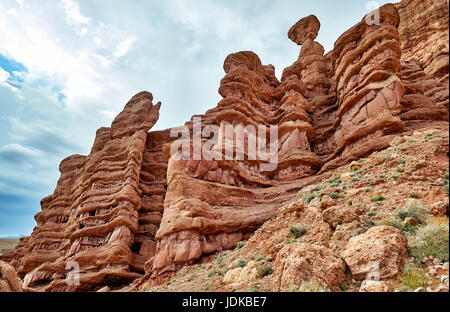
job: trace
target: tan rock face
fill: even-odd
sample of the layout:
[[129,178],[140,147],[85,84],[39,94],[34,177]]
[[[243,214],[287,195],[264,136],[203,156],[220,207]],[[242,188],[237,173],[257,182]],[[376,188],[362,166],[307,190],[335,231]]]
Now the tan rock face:
[[14,268],[10,265],[2,261],[0,261],[0,292],[22,292],[22,289],[16,272]]
[[297,244],[290,244],[281,249],[276,258],[274,267],[280,291],[287,291],[292,285],[301,286],[302,282],[307,282],[314,278],[334,291],[338,291],[340,286],[344,284],[345,278],[345,264],[339,257],[326,247],[303,243]]
[[407,241],[405,236],[402,232],[395,228],[387,226],[372,227],[364,234],[351,238],[343,254],[344,259],[351,271],[354,278],[358,280],[362,280],[367,278],[372,279],[369,275],[372,273],[376,275],[372,280],[383,280],[395,277],[402,272],[404,264],[408,256],[407,247]]
[[[13,265],[24,282],[23,289],[43,291],[67,291],[98,290],[107,286],[115,290],[135,280],[150,280],[150,285],[159,284],[184,266],[203,261],[204,257],[234,247],[279,213],[295,213],[303,219],[308,230],[302,241],[321,245],[292,245],[281,253],[283,237],[269,237],[259,245],[272,256],[294,254],[292,267],[280,256],[279,261],[280,287],[306,280],[316,273],[328,287],[337,288],[342,277],[341,262],[329,249],[343,251],[342,239],[362,233],[361,216],[366,215],[366,207],[337,205],[329,196],[314,199],[308,204],[292,204],[300,190],[331,170],[386,148],[400,134],[427,127],[446,128],[448,124],[448,7],[444,0],[429,1],[405,0],[396,5],[388,4],[380,8],[380,24],[369,26],[365,18],[338,38],[332,51],[325,54],[323,46],[315,41],[321,25],[315,16],[304,17],[291,28],[288,35],[291,40],[302,46],[298,58],[284,70],[280,82],[275,75],[275,67],[264,65],[255,53],[246,51],[231,54],[223,61],[225,74],[218,89],[222,99],[216,107],[186,123],[190,143],[205,148],[206,140],[194,140],[193,133],[198,124],[218,127],[217,140],[234,142],[218,153],[222,156],[249,149],[249,126],[278,126],[277,167],[271,171],[260,170],[268,161],[250,159],[246,153],[240,160],[176,159],[169,152],[176,143],[169,130],[148,132],[158,119],[159,105],[153,105],[153,96],[145,91],[133,97],[109,127],[98,129],[90,155],[73,155],[60,163],[61,176],[54,193],[41,201],[42,211],[35,216],[37,225],[31,236],[23,239],[15,250],[1,255],[1,259]],[[405,254],[402,237],[388,229],[382,231],[393,242],[389,242],[373,229],[362,236],[373,241],[373,246],[355,238],[347,248],[360,250],[347,256],[354,274],[360,278],[367,273],[364,268],[368,259],[381,261],[383,278],[398,273]],[[67,280],[76,263],[81,273],[79,285],[68,285]],[[449,211],[447,206],[429,208],[439,215]],[[305,268],[305,273],[283,273],[294,271],[296,267]],[[325,256],[323,263],[317,255]]]

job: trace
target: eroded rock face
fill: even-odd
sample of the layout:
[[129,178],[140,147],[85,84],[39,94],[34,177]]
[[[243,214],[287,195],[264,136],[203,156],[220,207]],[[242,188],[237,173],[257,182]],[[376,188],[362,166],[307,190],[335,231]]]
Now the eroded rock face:
[[2,261],[0,261],[0,292],[22,292],[22,289],[16,272],[14,268],[10,265]]
[[387,226],[380,226],[378,227],[373,227],[363,234],[355,237],[351,238],[343,254],[344,259],[351,271],[354,278],[358,280],[363,280],[367,278],[371,281],[370,273],[379,275],[372,280],[383,280],[393,278],[402,272],[404,264],[408,256],[407,245],[407,240],[405,236],[402,232],[395,228]]
[[303,45],[306,40],[314,40],[317,36],[319,32],[320,28],[320,22],[315,15],[311,15],[301,19],[289,30],[288,34],[288,38],[299,45]]
[[[17,269],[25,290],[52,291],[69,291],[117,289],[142,278],[158,285],[185,265],[201,262],[204,257],[234,247],[270,219],[304,187],[312,183],[318,175],[387,147],[397,135],[424,127],[448,125],[448,6],[441,0],[425,5],[419,0],[405,0],[396,5],[388,4],[380,8],[380,24],[368,25],[365,18],[342,35],[336,42],[333,50],[327,53],[316,40],[321,24],[315,16],[304,17],[290,29],[288,37],[301,47],[298,59],[285,69],[279,81],[272,65],[264,65],[255,53],[247,51],[230,54],[224,62],[225,75],[220,84],[219,92],[223,99],[212,109],[186,123],[192,153],[196,145],[221,158],[180,159],[172,156],[171,149],[180,143],[173,134],[178,128],[148,132],[158,119],[159,105],[153,105],[151,93],[144,92],[133,97],[109,128],[99,128],[90,155],[75,155],[63,160],[60,166],[61,175],[54,193],[41,201],[42,211],[35,216],[37,225],[30,237],[24,238],[16,249],[0,256]],[[277,249],[270,245],[284,238],[274,237],[262,243],[263,249],[277,258],[280,290],[317,276],[329,288],[337,289],[344,273],[343,262],[332,253],[346,248],[335,244],[333,238],[353,227],[356,234],[361,232],[357,220],[368,211],[358,205],[341,208],[329,196],[296,210],[309,226],[304,239],[309,244],[297,244]],[[354,275],[364,278],[366,259],[381,261],[383,278],[397,274],[405,255],[403,238],[393,230],[377,228],[349,242],[347,259]],[[251,126],[278,126],[277,164],[273,170],[261,170],[269,161],[249,158]],[[207,139],[194,138],[194,129],[204,130],[208,126],[217,126],[219,131],[208,136],[223,144],[213,149],[207,145]],[[67,278],[75,264],[79,265],[81,282],[77,285],[68,285]],[[235,155],[244,150],[244,158],[228,160],[226,155]],[[260,145],[269,150],[270,135],[266,132],[266,142]],[[374,243],[366,246],[365,237]],[[393,240],[386,242],[383,235]]]

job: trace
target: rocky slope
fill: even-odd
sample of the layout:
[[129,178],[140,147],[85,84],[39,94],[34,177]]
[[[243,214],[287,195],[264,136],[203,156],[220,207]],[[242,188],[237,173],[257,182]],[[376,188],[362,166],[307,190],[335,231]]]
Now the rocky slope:
[[[401,277],[408,258],[408,241],[401,226],[390,219],[377,226],[375,218],[387,218],[406,205],[399,194],[415,192],[430,215],[448,215],[448,203],[443,184],[430,179],[441,179],[448,170],[448,71],[448,8],[446,1],[436,0],[426,4],[421,1],[404,1],[396,5],[387,4],[380,8],[380,25],[368,25],[365,18],[338,38],[332,51],[326,54],[323,47],[315,40],[321,24],[315,16],[304,17],[289,30],[288,37],[301,47],[298,59],[284,71],[280,81],[275,77],[273,65],[264,65],[256,54],[247,51],[230,54],[224,62],[225,75],[220,84],[219,92],[223,98],[215,108],[186,122],[190,146],[189,157],[197,148],[217,157],[184,160],[170,154],[183,143],[170,134],[179,128],[148,132],[158,119],[159,104],[153,106],[151,93],[144,92],[133,97],[109,128],[99,128],[90,156],[75,155],[64,160],[60,165],[61,176],[54,193],[41,201],[42,211],[36,215],[37,226],[30,237],[24,238],[16,249],[0,257],[15,267],[26,291],[73,291],[118,290],[131,283],[131,290],[159,288],[173,277],[191,270],[208,268],[207,278],[211,278],[210,290],[237,289],[259,288],[272,291],[282,291],[311,282],[318,289],[359,289],[359,283],[371,273],[370,265],[376,262],[379,279],[361,284],[361,290],[392,289],[384,280],[393,281]],[[270,145],[271,132],[257,138],[259,149],[274,150],[278,156],[275,170],[263,170],[270,164],[270,159],[250,157],[251,131],[259,125],[278,127],[278,146]],[[206,140],[194,136],[201,123],[201,127],[217,126],[219,131],[207,135],[219,142],[213,150]],[[66,283],[74,264],[79,266],[80,282],[77,286]],[[183,284],[169,290],[181,290],[191,284],[182,277]],[[212,260],[221,262],[217,271],[211,271]],[[223,250],[233,250],[249,240],[244,248],[222,254]],[[232,257],[243,257],[242,262],[233,264]],[[413,224],[418,232],[425,224]],[[227,157],[242,153],[242,158]]]

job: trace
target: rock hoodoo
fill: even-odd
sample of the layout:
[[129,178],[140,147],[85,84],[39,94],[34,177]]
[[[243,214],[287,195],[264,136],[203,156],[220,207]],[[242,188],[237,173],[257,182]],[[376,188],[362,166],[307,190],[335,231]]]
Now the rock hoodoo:
[[[54,193],[41,201],[42,211],[35,216],[37,225],[30,237],[24,238],[15,250],[4,254],[0,258],[14,266],[23,281],[22,286],[25,291],[94,291],[102,289],[117,289],[138,280],[159,284],[186,265],[206,261],[208,255],[235,247],[268,220],[277,215],[277,211],[319,174],[339,167],[386,148],[396,136],[432,125],[436,129],[448,128],[448,6],[444,0],[428,1],[405,0],[396,5],[388,4],[380,8],[380,24],[368,25],[365,18],[338,38],[332,51],[325,54],[323,46],[315,40],[321,26],[315,15],[303,18],[289,30],[288,37],[301,47],[298,59],[284,71],[280,82],[272,65],[264,65],[255,53],[247,51],[230,54],[224,62],[225,75],[220,84],[219,93],[223,97],[216,107],[186,123],[190,152],[196,147],[217,157],[199,159],[174,157],[170,152],[181,143],[173,133],[182,133],[181,128],[149,132],[159,117],[159,103],[154,106],[152,93],[143,92],[133,97],[108,128],[99,128],[90,155],[74,155],[62,161],[60,167],[61,176]],[[278,287],[287,289],[291,283],[310,279],[314,275],[331,289],[337,289],[345,276],[345,264],[328,246],[302,245],[283,249],[277,256],[275,269],[282,272]],[[390,246],[377,236],[368,250],[367,259],[382,261],[382,277],[394,275],[406,256],[404,238],[390,228],[381,228],[379,237],[385,232],[394,237],[395,246]],[[250,158],[252,128],[278,126],[278,146],[272,146],[269,130],[256,140],[259,149],[276,150],[277,160],[274,170],[262,170],[271,160]],[[352,250],[365,242],[362,236],[351,240],[346,252],[350,269],[361,278],[366,273],[359,259],[353,259]],[[333,227],[339,226],[331,203],[321,203],[326,221]],[[210,126],[220,130],[195,138],[195,129]],[[79,283],[66,283],[73,269],[79,273]],[[387,258],[391,252],[396,256],[390,260],[373,258],[380,249]],[[301,275],[289,274],[299,268],[307,268]],[[214,138],[219,144],[213,149],[207,142]],[[317,256],[325,257],[333,266],[326,266]],[[327,275],[333,270],[334,280]],[[242,153],[243,157],[228,158]],[[320,226],[330,227],[323,221]]]

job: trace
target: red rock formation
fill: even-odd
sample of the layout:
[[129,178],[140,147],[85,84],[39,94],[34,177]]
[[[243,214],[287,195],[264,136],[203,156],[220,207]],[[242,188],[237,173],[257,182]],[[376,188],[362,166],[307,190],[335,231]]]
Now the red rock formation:
[[[144,276],[154,283],[160,283],[183,266],[203,261],[210,254],[234,247],[276,214],[279,207],[289,202],[298,190],[316,180],[316,174],[338,167],[387,147],[397,134],[432,125],[436,128],[448,125],[448,27],[448,7],[440,0],[432,6],[424,6],[421,1],[405,0],[396,6],[389,4],[380,8],[380,25],[368,25],[366,18],[343,34],[336,42],[333,50],[324,55],[324,48],[315,40],[321,24],[315,16],[304,17],[292,27],[288,34],[289,38],[302,47],[298,59],[284,71],[280,81],[275,77],[273,65],[264,65],[254,52],[232,53],[224,62],[225,75],[220,84],[219,92],[223,98],[214,109],[193,118],[186,125],[190,147],[183,156],[193,156],[193,151],[205,149],[211,157],[185,159],[174,157],[171,152],[183,144],[171,134],[180,128],[147,133],[158,119],[159,105],[153,106],[151,94],[144,92],[133,97],[109,128],[99,129],[90,154],[86,156],[76,155],[65,159],[60,166],[61,175],[54,193],[41,201],[42,211],[36,215],[37,226],[30,237],[23,239],[15,251],[4,254],[0,258],[12,264],[23,279],[24,290],[53,291],[99,290],[107,286],[113,290]],[[317,212],[301,211],[313,226],[306,238],[311,243],[319,238],[321,247],[304,247],[300,254],[311,260],[318,254],[323,254],[334,262],[335,281],[327,278],[328,271],[319,260],[308,268],[331,288],[337,288],[343,274],[342,262],[330,251],[328,234],[344,220],[350,222],[356,215],[339,211],[325,197],[323,202],[311,202]],[[276,164],[271,170],[264,170],[271,158],[251,157],[253,143],[258,144],[258,151],[274,149],[277,155]],[[252,128],[260,126],[278,126],[277,146],[271,145],[271,133],[266,129],[261,137],[252,138]],[[80,285],[67,284],[67,278],[73,276],[74,263],[80,266]],[[292,279],[308,279],[308,272],[303,276],[284,276],[277,287],[286,287]],[[196,129],[204,130],[208,126],[215,126],[220,130],[195,137]],[[281,254],[276,260],[281,271],[289,271],[289,266]],[[292,254],[296,263],[293,268],[304,265],[304,260]],[[286,258],[297,250],[286,250]],[[323,212],[324,221],[315,220]],[[265,245],[275,243],[276,237]],[[213,150],[211,140],[217,143]]]
[[2,261],[0,261],[0,292],[22,292],[22,289],[16,272],[14,268],[10,265]]

